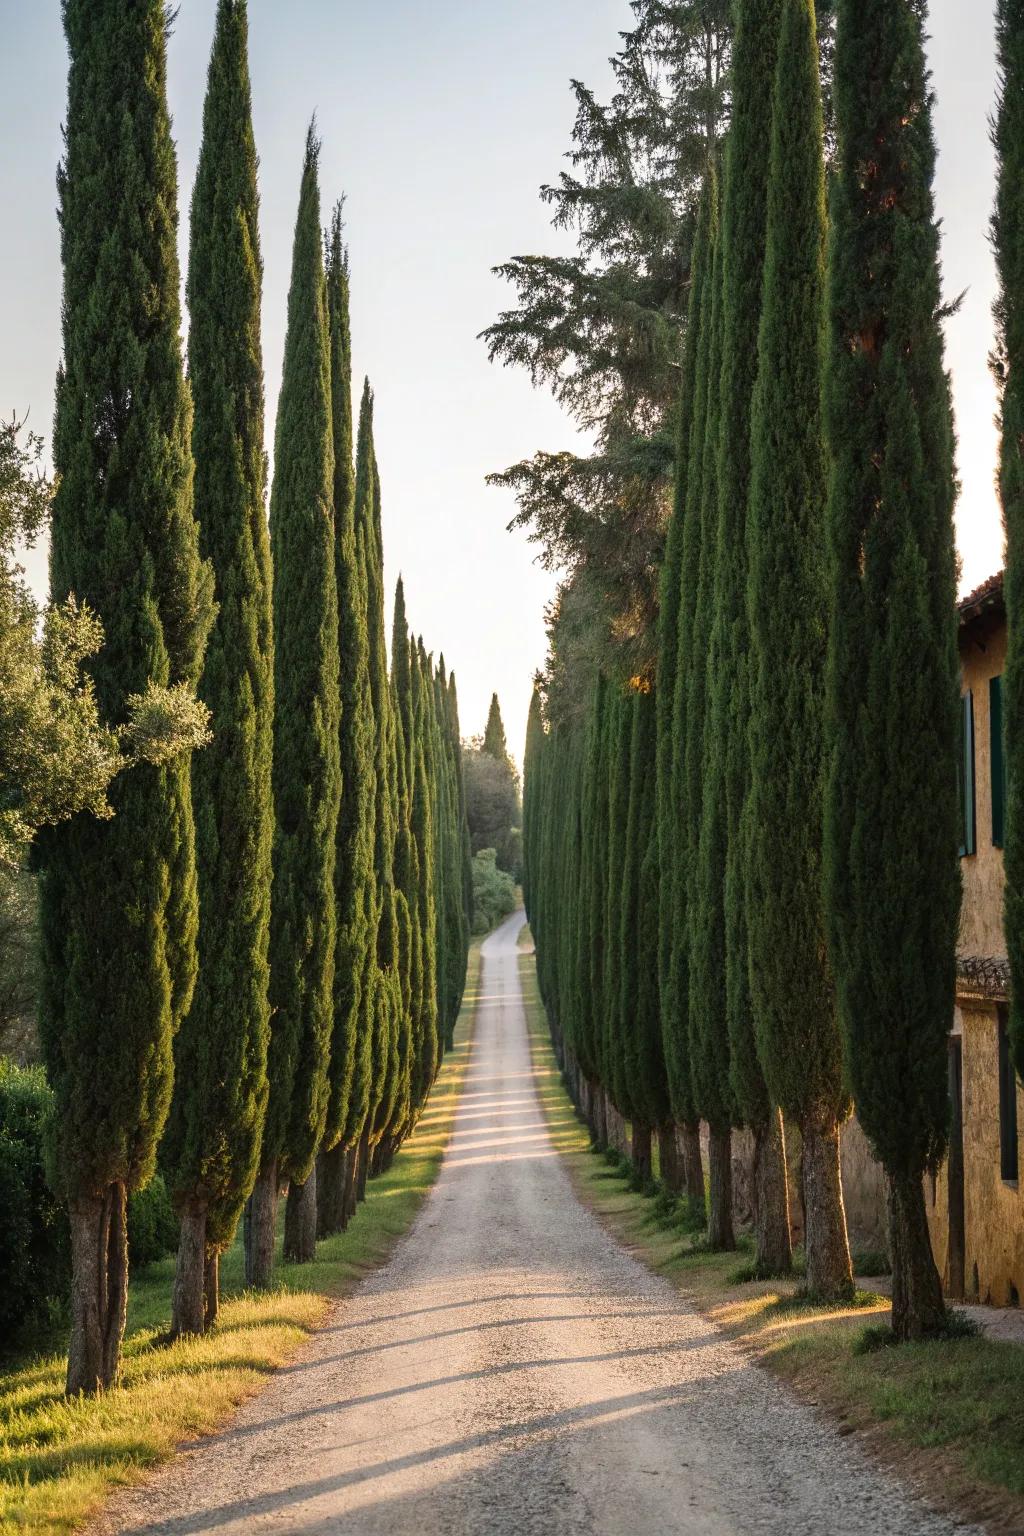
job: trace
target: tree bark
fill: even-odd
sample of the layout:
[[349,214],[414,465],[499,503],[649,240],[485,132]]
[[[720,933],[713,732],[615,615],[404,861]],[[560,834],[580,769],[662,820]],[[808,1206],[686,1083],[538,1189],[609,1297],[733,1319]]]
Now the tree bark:
[[788,1275],[792,1268],[792,1246],[786,1154],[781,1111],[775,1108],[765,1124],[754,1128],[754,1212],[756,1245],[755,1266],[758,1277],[765,1278]]
[[313,1167],[306,1181],[301,1185],[291,1181],[286,1204],[284,1242],[284,1257],[286,1261],[301,1263],[313,1262],[316,1255],[317,1208],[316,1201],[316,1163]]
[[358,1202],[365,1202],[367,1181],[369,1170],[370,1149],[369,1144],[369,1128],[363,1131],[359,1144],[359,1156],[356,1179],[356,1197]]
[[652,1133],[651,1128],[634,1120],[632,1124],[632,1135],[631,1158],[635,1177],[643,1186],[648,1186],[653,1177],[652,1158]]
[[808,1117],[801,1123],[805,1219],[806,1284],[808,1295],[814,1300],[830,1302],[853,1299],[854,1288],[841,1181],[839,1124],[833,1116],[822,1114]]
[[273,1279],[273,1272],[278,1186],[277,1166],[275,1162],[259,1173],[248,1204],[245,1230],[246,1242],[246,1284],[253,1289],[270,1289]]
[[182,1209],[178,1250],[172,1298],[171,1338],[203,1335],[205,1327],[204,1287],[206,1260],[206,1230],[207,1202],[202,1200],[188,1200]]
[[688,1122],[681,1127],[683,1156],[683,1168],[686,1198],[693,1215],[703,1214],[706,1209],[706,1197],[699,1122]]
[[895,1340],[902,1343],[941,1334],[948,1320],[940,1277],[935,1263],[927,1221],[922,1176],[914,1174],[888,1177],[888,1203],[892,1268],[892,1323]]
[[220,1251],[215,1248],[207,1251],[205,1264],[204,1287],[205,1312],[204,1319],[206,1332],[216,1325],[219,1312],[219,1267]]
[[608,1145],[608,1128],[606,1114],[606,1102],[604,1093],[599,1084],[591,1082],[589,1087],[592,1109],[592,1129],[595,1148],[600,1151],[605,1150]]
[[66,1382],[67,1395],[82,1393],[91,1395],[113,1384],[118,1377],[127,1303],[128,1263],[125,1183],[119,1181],[112,1184],[99,1196],[82,1196],[70,1202],[72,1264],[71,1310],[72,1326]]
[[358,1163],[362,1143],[358,1142],[349,1149],[346,1161],[345,1170],[344,1200],[345,1220],[345,1228],[355,1214],[357,1206],[356,1186]]
[[327,1152],[322,1152],[318,1158],[316,1179],[317,1201],[317,1234],[322,1238],[344,1231],[348,1220],[345,1201],[347,1170],[350,1151],[340,1143]]
[[733,1251],[736,1245],[733,1224],[731,1145],[731,1128],[717,1129],[711,1127],[709,1139],[709,1170],[708,1247],[713,1251]]
[[676,1138],[676,1127],[670,1123],[658,1128],[657,1133],[660,1178],[664,1188],[672,1194],[680,1194],[683,1188],[683,1176],[682,1163]]

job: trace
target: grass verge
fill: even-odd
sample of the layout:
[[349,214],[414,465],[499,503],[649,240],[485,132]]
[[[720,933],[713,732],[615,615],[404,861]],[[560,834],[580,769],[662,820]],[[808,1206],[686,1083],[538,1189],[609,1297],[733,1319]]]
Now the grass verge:
[[876,1458],[895,1470],[933,1504],[970,1517],[998,1535],[1024,1531],[1024,1348],[978,1336],[860,1353],[856,1348],[866,1326],[886,1321],[890,1303],[883,1297],[859,1293],[853,1306],[827,1309],[802,1303],[795,1294],[801,1281],[742,1281],[742,1255],[709,1253],[692,1233],[686,1233],[667,1203],[631,1191],[621,1165],[591,1151],[588,1133],[565,1090],[552,1049],[531,953],[521,953],[519,963],[538,1089],[555,1146],[565,1160],[579,1197],[636,1257],[675,1286],[759,1364],[785,1380],[803,1400],[826,1411],[844,1434],[857,1434]]
[[314,1264],[277,1264],[278,1287],[271,1293],[245,1292],[240,1240],[222,1260],[222,1304],[217,1328],[203,1339],[166,1346],[158,1342],[169,1326],[173,1259],[132,1276],[122,1384],[102,1397],[69,1401],[63,1395],[66,1355],[38,1353],[17,1362],[0,1377],[0,1532],[64,1533],[80,1527],[113,1488],[133,1482],[189,1439],[213,1430],[278,1367],[287,1361],[321,1322],[333,1301],[351,1293],[366,1274],[382,1265],[409,1227],[436,1177],[448,1141],[465,1072],[479,992],[480,943],[471,950],[466,994],[454,1042],[416,1131],[400,1151],[389,1173],[369,1182],[367,1198],[345,1233],[319,1243]]

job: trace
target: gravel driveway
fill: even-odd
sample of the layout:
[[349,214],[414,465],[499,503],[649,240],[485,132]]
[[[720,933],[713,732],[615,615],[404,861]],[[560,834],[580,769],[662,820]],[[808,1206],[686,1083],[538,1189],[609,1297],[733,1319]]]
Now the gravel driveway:
[[343,1533],[347,1536],[475,1536],[645,1536],[774,1533],[784,1536],[938,1536],[965,1527],[929,1512],[766,1374],[754,1368],[672,1289],[619,1248],[577,1200],[547,1133],[533,1085],[517,968],[518,915],[484,944],[481,1005],[471,1065],[443,1170],[412,1231],[386,1266],[336,1309],[332,1319],[225,1431],[182,1455],[143,1488],[116,1498],[96,1532]]

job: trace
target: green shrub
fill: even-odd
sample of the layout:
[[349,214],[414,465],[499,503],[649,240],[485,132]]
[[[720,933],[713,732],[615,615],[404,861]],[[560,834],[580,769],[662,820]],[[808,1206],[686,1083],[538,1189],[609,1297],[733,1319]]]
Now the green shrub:
[[517,902],[515,885],[512,876],[497,867],[497,855],[493,848],[479,850],[473,857],[473,929],[475,934],[485,934],[515,910]]
[[24,1324],[38,1321],[67,1298],[70,1272],[70,1239],[66,1212],[51,1192],[46,1179],[44,1151],[45,1128],[51,1105],[51,1095],[41,1068],[21,1068],[7,1058],[0,1058],[0,1209],[4,1214],[3,1240],[0,1244],[0,1337],[9,1338]]
[[158,1172],[147,1186],[130,1197],[128,1207],[128,1238],[129,1260],[133,1269],[161,1260],[177,1250],[179,1235],[179,1223],[162,1176]]

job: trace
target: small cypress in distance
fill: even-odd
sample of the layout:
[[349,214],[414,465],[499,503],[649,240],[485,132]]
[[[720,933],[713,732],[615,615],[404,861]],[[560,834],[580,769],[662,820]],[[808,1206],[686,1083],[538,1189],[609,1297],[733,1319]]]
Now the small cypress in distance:
[[319,145],[312,126],[307,136],[294,244],[282,387],[278,407],[270,523],[273,558],[275,709],[273,756],[275,815],[270,951],[272,1027],[268,1063],[270,1088],[259,1175],[252,1198],[247,1269],[250,1285],[265,1288],[271,1283],[278,1182],[290,1181],[286,1256],[305,1262],[314,1254],[316,1227],[314,1160],[323,1134],[329,1098],[328,1064],[332,1029],[336,930],[334,880],[340,790],[339,737],[339,676],[330,343],[320,219],[318,175]]
[[195,500],[203,551],[215,575],[218,605],[198,692],[210,711],[214,740],[193,762],[199,910],[198,969],[195,995],[175,1041],[175,1090],[160,1159],[182,1221],[172,1303],[171,1335],[200,1334],[217,1316],[219,1254],[229,1245],[255,1179],[267,1097],[268,953],[273,815],[271,772],[273,697],[270,547],[265,514],[264,396],[260,327],[262,270],[258,226],[257,156],[253,139],[245,0],[219,0],[209,71],[202,144],[192,204],[189,274],[189,374],[194,406]]
[[[132,698],[152,686],[197,683],[212,615],[212,575],[200,560],[193,504],[190,401],[181,360],[176,165],[166,101],[166,13],[159,0],[135,5],[67,0],[62,12],[70,59],[64,158],[58,174],[63,288],[63,356],[57,382],[54,453],[58,482],[52,517],[51,598],[58,603],[73,592],[103,623],[104,646],[88,664],[102,718],[114,724],[126,720]],[[127,1299],[126,1196],[150,1179],[172,1092],[172,1037],[191,1001],[195,971],[196,898],[189,758],[185,755],[121,775],[110,788],[111,821],[81,814],[40,837],[42,974],[40,1032],[54,1102],[54,1173],[70,1208],[72,1271],[68,1393],[95,1393],[118,1379]]]
[[471,842],[469,830],[462,760],[460,720],[456,679],[454,671],[449,676],[449,708],[458,792],[458,810],[461,842],[460,863],[462,883],[462,897],[464,940],[467,962],[473,925],[473,884]]
[[506,736],[497,693],[492,695],[483,741],[483,750],[500,763],[505,764],[510,762]]
[[710,168],[703,183],[693,251],[690,302],[679,414],[675,496],[663,575],[659,646],[658,830],[661,889],[659,932],[659,979],[664,1051],[673,1116],[683,1130],[685,1188],[693,1212],[704,1212],[705,1196],[697,1110],[690,1057],[688,1017],[689,986],[685,940],[686,862],[683,757],[686,739],[687,668],[691,652],[693,608],[699,570],[699,485],[703,456],[712,273],[717,226],[717,189]]
[[826,465],[821,410],[826,222],[820,73],[813,0],[782,0],[768,186],[767,244],[758,372],[752,411],[752,476],[748,531],[751,692],[748,912],[751,986],[758,1051],[772,1098],[801,1128],[808,1294],[819,1301],[850,1300],[854,1291],[840,1171],[840,1125],[848,1110],[823,908],[822,843],[825,763],[824,678],[827,623],[825,568]]
[[[705,290],[706,335],[701,340],[707,379],[703,392],[702,427],[693,434],[693,454],[701,453],[700,474],[691,473],[692,495],[688,494],[687,518],[693,523],[690,553],[683,566],[684,583],[696,576],[691,596],[684,586],[683,603],[691,606],[688,656],[677,663],[678,718],[686,724],[680,764],[683,819],[680,831],[683,877],[677,889],[676,921],[684,929],[687,1023],[691,1074],[695,1106],[709,1126],[708,1246],[725,1252],[735,1246],[732,1207],[731,1129],[734,1112],[729,1077],[728,1033],[721,1027],[724,1010],[724,977],[721,971],[721,923],[710,908],[714,893],[700,881],[700,840],[704,817],[704,770],[707,735],[707,693],[709,654],[714,615],[714,573],[718,517],[718,460],[722,317],[722,247],[718,230],[716,189],[713,230],[714,248],[710,283]],[[711,966],[705,964],[701,945],[708,936],[717,941]],[[709,988],[717,1006],[712,1009],[703,988]],[[717,188],[717,174],[713,164],[708,170]]]
[[326,244],[326,277],[330,339],[334,472],[335,567],[338,608],[340,691],[339,758],[343,792],[337,824],[335,876],[336,940],[333,1026],[330,1050],[330,1097],[317,1169],[318,1233],[341,1230],[345,1223],[345,1179],[355,1126],[360,1130],[367,1114],[372,1051],[374,974],[369,962],[376,936],[376,894],[373,856],[375,783],[366,579],[356,528],[356,481],[354,465],[348,258],[343,243],[342,205],[336,205]]
[[944,1155],[948,1130],[947,1037],[952,1021],[960,896],[956,767],[959,689],[955,599],[953,427],[940,324],[939,237],[932,196],[935,155],[924,44],[924,7],[915,0],[839,0],[835,64],[837,155],[832,187],[827,415],[830,442],[828,699],[831,757],[826,826],[826,901],[848,1076],[861,1123],[888,1175],[895,1339],[906,1340],[942,1331],[946,1313],[926,1220],[922,1175]]
[[741,0],[735,10],[730,126],[726,140],[722,216],[723,321],[720,415],[715,615],[709,694],[710,745],[705,787],[714,815],[723,814],[724,853],[713,855],[708,878],[722,878],[723,956],[715,961],[724,970],[724,1010],[729,1041],[730,1084],[739,1120],[751,1130],[754,1143],[754,1188],[755,1268],[763,1277],[788,1273],[792,1260],[785,1144],[780,1110],[770,1101],[754,1037],[747,924],[747,802],[749,789],[750,635],[747,602],[747,519],[751,474],[751,407],[756,374],[763,285],[769,156],[781,0]]
[[993,136],[997,157],[998,179],[992,234],[1000,286],[995,309],[997,336],[993,365],[1000,396],[1000,448],[999,481],[1006,542],[1005,598],[1008,620],[1008,648],[1003,680],[1007,793],[1004,863],[1005,874],[1004,929],[1012,976],[1010,1030],[1018,1073],[1024,1073],[1024,749],[1024,469],[1020,447],[1024,438],[1024,9],[1019,0],[997,0],[996,28],[1000,84]]

